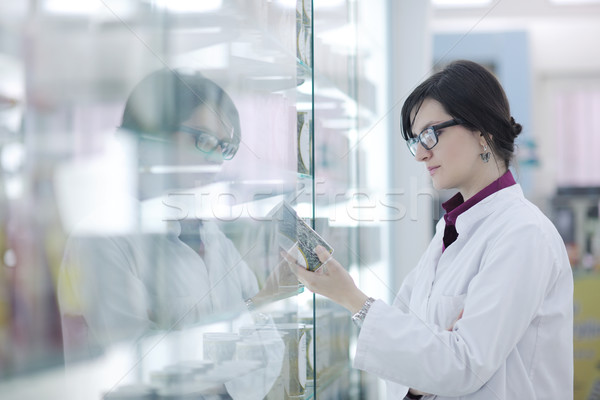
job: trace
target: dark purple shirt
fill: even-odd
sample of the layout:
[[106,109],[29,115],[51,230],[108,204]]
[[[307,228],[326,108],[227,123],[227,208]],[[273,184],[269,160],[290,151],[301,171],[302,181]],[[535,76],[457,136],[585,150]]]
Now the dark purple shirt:
[[458,233],[455,227],[455,223],[459,215],[466,211],[479,202],[494,193],[509,186],[516,184],[513,176],[509,169],[508,171],[499,178],[470,198],[466,201],[464,201],[462,195],[458,193],[447,201],[442,204],[443,209],[446,211],[444,218],[446,224],[443,239],[443,251],[457,239]]

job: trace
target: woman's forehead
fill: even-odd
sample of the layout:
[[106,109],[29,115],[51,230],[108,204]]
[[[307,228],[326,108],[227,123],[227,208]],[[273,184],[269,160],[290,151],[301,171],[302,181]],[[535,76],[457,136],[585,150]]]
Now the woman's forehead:
[[419,132],[431,125],[451,118],[446,111],[442,104],[435,100],[427,97],[419,106],[414,107],[411,113],[412,128],[413,132]]
[[217,137],[222,140],[231,140],[233,135],[233,130],[230,125],[221,114],[221,113],[212,106],[207,104],[198,107],[184,123],[184,124],[193,128],[208,131]]

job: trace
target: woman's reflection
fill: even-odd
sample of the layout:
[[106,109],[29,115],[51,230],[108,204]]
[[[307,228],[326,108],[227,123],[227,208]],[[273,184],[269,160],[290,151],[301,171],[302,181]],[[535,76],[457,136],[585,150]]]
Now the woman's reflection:
[[[240,146],[241,132],[237,109],[229,96],[221,87],[199,74],[164,69],[149,75],[136,86],[127,101],[118,135],[134,139],[137,160],[138,182],[136,193],[114,193],[114,197],[120,202],[130,202],[137,215],[131,228],[117,234],[100,234],[89,228],[97,219],[112,218],[110,211],[99,211],[82,223],[80,229],[71,235],[65,254],[59,282],[59,299],[63,323],[63,334],[67,361],[89,357],[118,341],[135,340],[154,330],[169,330],[200,322],[212,315],[236,315],[252,302],[256,303],[278,291],[279,271],[275,272],[261,292],[255,276],[233,244],[219,229],[213,221],[196,219],[195,204],[176,207],[177,201],[193,195],[192,189],[211,182],[221,163],[232,158]],[[268,351],[278,350],[267,361],[276,361],[267,380],[272,380],[278,375],[282,357],[280,343]],[[293,281],[297,283],[287,268],[283,267]]]

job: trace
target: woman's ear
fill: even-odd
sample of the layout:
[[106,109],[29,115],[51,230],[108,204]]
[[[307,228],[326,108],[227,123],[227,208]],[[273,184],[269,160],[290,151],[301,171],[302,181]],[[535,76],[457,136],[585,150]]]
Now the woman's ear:
[[493,140],[493,138],[491,135],[487,135],[488,137],[487,141],[486,139],[486,135],[482,134],[484,133],[479,132],[479,141],[481,146],[487,146],[489,142]]

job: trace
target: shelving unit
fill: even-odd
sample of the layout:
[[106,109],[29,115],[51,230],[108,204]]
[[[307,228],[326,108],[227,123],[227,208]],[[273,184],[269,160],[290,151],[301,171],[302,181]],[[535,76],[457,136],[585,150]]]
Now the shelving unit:
[[[284,200],[335,249],[335,257],[355,274],[365,260],[379,260],[384,249],[366,250],[358,232],[381,229],[377,222],[356,219],[354,192],[370,187],[357,173],[364,148],[360,138],[375,125],[382,111],[375,98],[382,82],[373,82],[374,72],[365,73],[371,45],[357,39],[363,26],[357,9],[368,6],[357,0],[338,0],[315,4],[310,0],[222,0],[190,2],[151,0],[109,0],[94,4],[44,0],[21,6],[0,6],[0,70],[0,104],[2,184],[0,211],[5,218],[0,242],[4,265],[0,272],[0,350],[0,368],[0,391],[16,399],[29,397],[33,389],[22,382],[37,382],[40,391],[58,399],[120,399],[135,392],[140,399],[208,398],[323,399],[353,398],[360,390],[350,365],[350,343],[355,332],[346,311],[326,299],[316,296],[281,271],[281,256],[273,210]],[[162,137],[152,142],[119,129],[127,98],[143,79],[158,70],[176,71],[179,76],[201,75],[226,91],[238,111],[242,138],[234,158],[219,165],[208,163],[199,152],[197,162],[183,163],[190,155]],[[186,219],[200,221],[201,248],[195,266],[179,269],[176,234]],[[260,291],[270,288],[275,287],[262,303],[247,305],[248,286]],[[157,162],[143,164],[151,151]],[[221,111],[210,110],[223,121]]]

